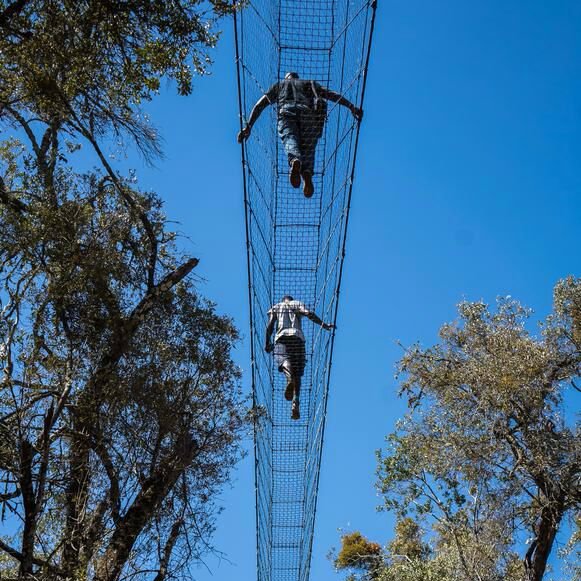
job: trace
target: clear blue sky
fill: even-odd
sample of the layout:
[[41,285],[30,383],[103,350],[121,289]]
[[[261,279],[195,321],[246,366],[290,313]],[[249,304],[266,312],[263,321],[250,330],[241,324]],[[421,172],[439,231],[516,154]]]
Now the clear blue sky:
[[[576,0],[485,0],[469,2],[462,0],[380,0],[358,159],[331,384],[312,564],[312,580],[331,581],[338,579],[325,555],[339,540],[337,529],[358,530],[383,544],[391,537],[393,520],[376,512],[374,453],[405,408],[396,395],[393,367],[401,352],[395,341],[433,343],[440,324],[455,318],[455,304],[462,299],[492,301],[508,293],[534,308],[539,318],[550,312],[552,284],[567,274],[580,274],[579,261],[581,221],[581,4]],[[248,318],[243,205],[239,146],[235,142],[238,120],[233,40],[230,20],[225,22],[211,77],[198,80],[192,97],[178,98],[169,90],[147,108],[164,137],[166,159],[149,169],[129,159],[137,170],[141,186],[158,190],[166,201],[167,214],[191,240],[184,248],[202,260],[197,271],[205,280],[200,290],[218,303],[219,310],[234,317],[243,336],[237,355],[249,390]],[[238,468],[234,485],[222,495],[223,508],[214,542],[230,561],[207,558],[212,575],[202,567],[197,572],[198,581],[256,578],[253,461],[250,455]]]

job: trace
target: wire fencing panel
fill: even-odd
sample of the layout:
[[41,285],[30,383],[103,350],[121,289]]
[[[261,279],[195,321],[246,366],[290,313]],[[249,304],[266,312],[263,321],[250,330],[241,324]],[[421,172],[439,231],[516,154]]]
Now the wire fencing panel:
[[[325,417],[334,334],[306,321],[303,326],[307,356],[301,391],[301,420],[290,419],[290,403],[284,399],[285,379],[275,368],[272,356],[264,351],[267,311],[285,295],[292,295],[329,323],[336,320],[358,130],[358,124],[349,109],[330,101],[324,132],[316,144],[313,178],[315,193],[309,200],[289,184],[289,163],[277,131],[278,109],[274,104],[263,113],[243,148],[243,154],[251,323],[253,396],[256,413],[255,440],[257,524],[257,564],[259,581],[308,581]],[[246,121],[254,104],[275,82],[282,80],[287,72],[296,72],[304,79],[311,79],[361,106],[375,9],[373,0],[251,0],[236,16],[237,55],[242,119]]]

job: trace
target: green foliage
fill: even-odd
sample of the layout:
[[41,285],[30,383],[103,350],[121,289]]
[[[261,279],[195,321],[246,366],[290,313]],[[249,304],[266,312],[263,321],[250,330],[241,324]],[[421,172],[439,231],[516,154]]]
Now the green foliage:
[[383,565],[383,552],[380,545],[367,539],[359,532],[355,532],[344,534],[341,538],[341,549],[334,559],[334,563],[336,570],[345,570],[349,571],[346,581],[370,581],[375,580],[382,569]]
[[521,555],[527,580],[541,580],[556,534],[563,519],[579,501],[579,439],[563,413],[563,400],[567,389],[576,389],[575,382],[581,371],[581,280],[570,277],[555,286],[554,313],[542,324],[540,337],[533,337],[525,328],[530,312],[510,298],[500,300],[493,314],[484,303],[463,303],[459,306],[460,322],[442,326],[440,343],[426,350],[416,345],[407,351],[400,363],[401,392],[408,396],[410,412],[398,425],[398,430],[387,438],[388,448],[379,455],[379,489],[384,496],[384,507],[403,516],[411,514],[436,526],[437,555],[454,564],[456,579],[522,579],[522,567],[512,551],[519,531],[533,539]]
[[[213,305],[201,297],[186,276],[198,261],[180,255],[174,246],[174,235],[166,230],[158,198],[121,185],[141,210],[138,215],[118,194],[110,180],[99,174],[78,175],[66,168],[55,169],[49,196],[37,174],[5,171],[5,183],[25,186],[19,200],[27,209],[21,212],[0,204],[0,252],[3,307],[0,322],[0,363],[4,373],[0,382],[0,416],[3,435],[0,451],[0,478],[12,496],[4,503],[35,531],[34,559],[51,558],[52,563],[79,578],[98,563],[101,552],[111,560],[119,553],[119,538],[144,550],[130,555],[137,560],[131,567],[158,554],[157,543],[163,545],[173,522],[184,521],[176,549],[195,557],[212,531],[213,497],[239,456],[238,442],[242,425],[242,400],[238,384],[239,373],[230,356],[238,335],[230,320],[217,314]],[[136,530],[124,523],[131,510],[139,510],[144,518]],[[24,495],[25,482],[38,502],[37,509],[28,510]],[[154,247],[142,220],[144,215],[155,236]],[[26,526],[20,531],[21,553],[25,553]],[[119,557],[120,566],[129,566],[130,552]],[[20,159],[20,167],[26,168],[31,160]],[[145,496],[156,501],[144,506]],[[99,579],[114,579],[106,572]]]
[[341,537],[341,549],[335,560],[335,565],[337,569],[342,569],[351,568],[368,570],[376,563],[381,554],[381,546],[368,540],[359,532],[356,531],[351,533],[346,534]]
[[425,560],[418,558],[412,559],[401,559],[390,562],[381,572],[378,576],[376,581],[456,581],[457,578],[452,575],[444,558],[437,558],[429,560]]
[[559,551],[559,555],[563,560],[563,570],[572,581],[581,581],[581,511],[577,511],[571,523],[572,534],[569,540]]
[[149,155],[159,153],[155,133],[138,110],[139,104],[157,94],[162,78],[175,80],[180,95],[191,93],[193,74],[207,74],[211,62],[209,51],[217,42],[216,20],[233,10],[233,3],[214,0],[181,0],[169,2],[147,2],[143,0],[128,0],[113,2],[99,0],[65,1],[28,0],[10,3],[0,2],[0,113],[24,117],[31,116],[48,124],[64,125],[72,133],[102,135],[111,129],[119,138],[125,134],[132,136],[143,152]]
[[389,543],[388,548],[390,555],[411,560],[425,560],[431,552],[429,546],[423,542],[421,529],[417,522],[410,518],[406,517],[401,519],[396,523],[394,540]]
[[[116,581],[122,576],[151,580],[152,567],[158,581],[180,574],[208,548],[217,509],[214,499],[239,457],[245,401],[240,392],[239,371],[230,356],[239,336],[231,320],[217,313],[214,305],[199,294],[190,276],[198,261],[181,252],[163,214],[159,195],[139,189],[133,176],[120,176],[103,150],[104,137],[130,138],[148,156],[159,154],[156,136],[139,111],[139,102],[154,95],[162,78],[174,79],[181,94],[190,92],[193,73],[206,73],[209,49],[216,43],[215,19],[232,9],[231,3],[184,0],[174,2],[14,0],[0,3],[0,124],[18,135],[0,142],[0,517],[18,530],[13,538],[0,537],[0,576],[18,575],[18,579]],[[83,144],[92,150],[98,167],[85,173],[74,170],[74,152]]]

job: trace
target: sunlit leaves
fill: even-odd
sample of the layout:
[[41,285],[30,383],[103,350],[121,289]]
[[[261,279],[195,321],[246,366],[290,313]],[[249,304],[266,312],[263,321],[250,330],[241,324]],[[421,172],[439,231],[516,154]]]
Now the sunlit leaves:
[[[515,566],[508,550],[516,541],[518,531],[546,535],[541,539],[544,555],[534,550],[529,557],[540,562],[547,557],[560,521],[579,501],[579,439],[568,422],[564,404],[567,391],[575,386],[581,371],[579,332],[581,325],[581,280],[570,277],[555,285],[554,313],[541,325],[541,332],[536,336],[529,332],[527,322],[532,313],[510,297],[500,298],[493,312],[482,302],[459,304],[459,321],[441,327],[439,343],[426,349],[416,345],[407,350],[399,365],[401,393],[408,397],[410,412],[387,439],[387,448],[379,454],[379,489],[383,496],[385,508],[437,523],[438,535],[451,535],[449,546],[458,558],[470,548],[480,554],[479,568],[489,560],[502,574]],[[477,575],[465,557],[459,561],[465,575]],[[531,563],[529,573],[538,579]]]

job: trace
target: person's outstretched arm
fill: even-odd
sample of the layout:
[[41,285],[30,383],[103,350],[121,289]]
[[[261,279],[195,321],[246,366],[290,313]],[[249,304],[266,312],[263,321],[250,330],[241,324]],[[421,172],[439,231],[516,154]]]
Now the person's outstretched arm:
[[238,134],[237,140],[240,143],[249,137],[251,132],[252,127],[263,111],[270,103],[269,98],[264,94],[257,102],[253,108],[251,112],[250,117],[247,124]]
[[267,106],[274,103],[278,100],[279,83],[275,83],[257,102],[253,108],[246,126],[238,133],[237,139],[239,143],[246,139],[250,136],[251,130],[254,124]]
[[337,103],[349,109],[357,120],[361,121],[363,114],[363,110],[352,103],[341,95],[327,88],[321,87],[320,92],[322,97],[326,99]]
[[319,318],[315,313],[309,311],[307,315],[306,313],[307,318],[316,324],[320,325],[323,329],[328,330],[334,329],[334,325],[330,323],[326,323]]
[[269,321],[268,321],[265,333],[265,350],[268,354],[272,351],[273,347],[271,340],[271,337],[274,330],[276,320],[274,315],[271,311],[269,314]]

